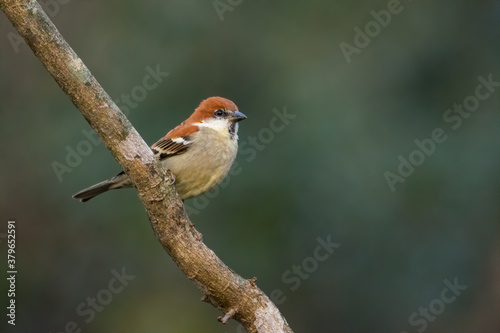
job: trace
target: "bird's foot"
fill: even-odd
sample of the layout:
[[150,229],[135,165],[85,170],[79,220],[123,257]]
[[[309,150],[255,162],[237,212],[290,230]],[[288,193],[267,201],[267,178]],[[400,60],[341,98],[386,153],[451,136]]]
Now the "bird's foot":
[[196,230],[195,226],[191,221],[190,226],[191,228],[195,234],[197,239],[199,242],[203,242],[203,235],[199,232]]
[[169,185],[173,185],[175,183],[176,179],[176,177],[171,170],[169,170],[168,168],[167,173],[170,179],[170,181]]

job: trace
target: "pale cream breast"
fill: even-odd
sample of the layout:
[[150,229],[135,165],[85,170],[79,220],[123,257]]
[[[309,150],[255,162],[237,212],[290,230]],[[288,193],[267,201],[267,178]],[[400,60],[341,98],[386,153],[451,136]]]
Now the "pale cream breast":
[[165,159],[162,164],[173,172],[176,177],[175,183],[176,189],[183,199],[187,199],[194,196],[200,195],[218,185],[224,178],[227,174],[237,154],[238,145],[236,132],[233,136],[229,134],[227,124],[225,128],[216,122],[213,126],[200,126],[200,131],[193,139],[193,144],[187,153]]

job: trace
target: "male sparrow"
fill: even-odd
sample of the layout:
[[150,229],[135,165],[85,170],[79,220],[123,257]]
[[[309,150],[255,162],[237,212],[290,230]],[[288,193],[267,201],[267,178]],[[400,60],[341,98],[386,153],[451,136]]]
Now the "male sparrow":
[[[173,129],[151,147],[156,156],[160,159],[162,166],[172,172],[175,178],[174,186],[183,200],[203,194],[213,188],[221,182],[227,174],[236,156],[238,147],[237,140],[238,122],[247,118],[243,113],[239,112],[237,106],[230,100],[220,97],[211,97],[201,102],[199,106],[189,118]],[[73,197],[84,202],[104,192],[114,189],[133,187],[132,183],[127,175],[123,171],[116,176],[76,193]]]

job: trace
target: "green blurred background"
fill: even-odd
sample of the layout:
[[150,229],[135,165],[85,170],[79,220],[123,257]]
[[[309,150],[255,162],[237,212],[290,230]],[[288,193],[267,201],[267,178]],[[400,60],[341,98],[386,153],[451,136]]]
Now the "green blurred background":
[[[339,45],[343,42],[354,45],[355,26],[363,30],[375,12],[388,9],[388,1],[217,1],[74,1],[41,2],[65,38],[120,107],[126,105],[122,94],[136,94],[127,116],[148,143],[153,143],[190,114],[202,99],[216,94],[232,99],[249,118],[240,125],[239,138],[247,153],[238,155],[238,167],[222,188],[208,197],[187,201],[193,220],[206,242],[231,268],[246,278],[257,277],[259,286],[268,294],[279,288],[283,293],[278,306],[296,332],[455,332],[500,333],[500,112],[500,87],[454,130],[443,118],[445,111],[474,94],[480,75],[500,82],[500,1],[401,1],[399,13],[379,31],[373,30],[369,45],[352,54],[349,64]],[[234,320],[224,326],[217,322],[218,311],[199,300],[202,293],[183,275],[157,242],[134,189],[115,191],[83,204],[71,198],[72,193],[116,174],[121,169],[103,145],[93,145],[82,132],[91,129],[25,44],[17,44],[12,25],[0,14],[0,185],[1,257],[5,259],[7,220],[17,220],[17,326],[11,328],[2,310],[1,332],[63,332],[68,322],[73,322],[84,332],[239,332]],[[413,141],[428,139],[435,128],[443,128],[448,138],[402,183],[397,183],[392,192],[383,173],[397,173],[400,154],[406,159],[418,148]],[[108,284],[121,269],[135,278],[109,301]],[[312,261],[319,238],[326,240],[341,244],[325,261]],[[99,294],[107,303],[92,317],[76,312],[81,303]],[[55,161],[65,165],[69,148],[87,153],[58,178],[53,168]],[[445,280],[468,287],[447,305],[441,301]],[[141,87],[150,67],[170,74],[148,92]],[[276,110],[296,116],[278,132],[270,130]],[[2,309],[7,306],[7,284],[1,286]],[[430,305],[436,315],[426,317],[419,312]],[[293,273],[293,265],[311,272]],[[6,271],[6,259],[1,260],[2,271]]]

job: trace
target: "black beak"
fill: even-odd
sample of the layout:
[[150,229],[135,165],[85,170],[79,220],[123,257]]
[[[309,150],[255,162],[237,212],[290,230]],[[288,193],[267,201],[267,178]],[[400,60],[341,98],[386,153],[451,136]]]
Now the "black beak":
[[230,116],[231,121],[236,122],[238,122],[247,118],[244,114],[238,111],[234,111]]

